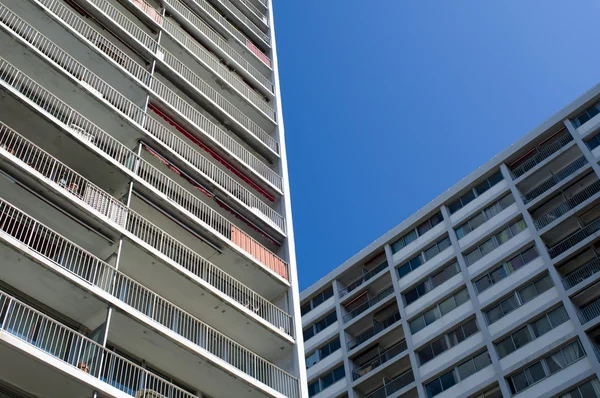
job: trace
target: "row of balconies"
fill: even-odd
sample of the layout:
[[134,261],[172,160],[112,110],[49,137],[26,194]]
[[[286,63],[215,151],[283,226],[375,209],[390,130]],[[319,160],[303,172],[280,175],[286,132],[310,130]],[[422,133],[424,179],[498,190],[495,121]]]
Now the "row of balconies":
[[[208,177],[216,185],[243,203],[256,215],[255,209],[260,211],[259,216],[260,220],[267,221],[267,225],[281,231],[285,225],[283,218],[234,180],[225,174],[187,145],[177,138],[164,127],[149,117],[145,117],[144,112],[86,69],[57,47],[35,32],[28,29],[24,22],[9,11],[4,9],[3,15],[13,27],[28,37],[43,48],[60,64],[66,64],[71,75],[76,76],[84,80],[87,86],[92,88],[95,93],[99,93],[103,99],[108,99],[113,105],[121,110],[133,119],[145,125],[145,132],[153,133],[152,136],[162,141],[175,142],[174,147],[169,147],[179,154],[184,154],[187,161],[191,160],[195,170],[201,175]],[[260,214],[270,214],[268,218]]]
[[270,269],[283,278],[287,279],[287,264],[221,215],[213,210],[202,202],[195,196],[139,157],[134,153],[114,139],[32,80],[4,61],[0,65],[0,81],[20,92],[24,97],[37,103],[38,107],[57,119],[63,129],[90,147],[109,157],[124,172],[156,193],[161,197],[165,197],[176,206],[181,206],[198,225],[205,225],[210,231],[248,254],[259,264]]

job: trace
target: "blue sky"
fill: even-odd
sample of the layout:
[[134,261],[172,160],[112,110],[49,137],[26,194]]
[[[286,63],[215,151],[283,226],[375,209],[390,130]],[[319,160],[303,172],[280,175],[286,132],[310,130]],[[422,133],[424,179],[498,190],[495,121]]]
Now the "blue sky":
[[598,50],[597,17],[600,13],[600,3],[596,0],[361,0],[275,0],[274,10],[290,174],[293,211],[300,284],[302,290],[336,267],[577,97],[600,80],[600,54]]

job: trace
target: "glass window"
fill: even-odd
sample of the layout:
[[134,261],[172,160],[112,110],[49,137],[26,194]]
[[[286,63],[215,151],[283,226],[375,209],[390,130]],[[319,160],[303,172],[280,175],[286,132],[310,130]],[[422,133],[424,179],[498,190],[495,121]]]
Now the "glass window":
[[457,237],[459,240],[461,239],[469,233],[471,232],[471,229],[468,223],[464,223],[466,224],[463,224],[457,228],[455,230]]
[[531,366],[525,370],[526,373],[528,377],[531,382],[531,384],[533,384],[545,378],[546,376],[543,366],[541,362],[539,362]]
[[546,291],[552,287],[553,287],[553,284],[549,276],[545,276],[545,277],[534,283],[537,290],[538,294],[541,294]]
[[432,345],[428,345],[418,352],[419,360],[421,365],[424,364],[434,358],[433,350],[431,346]]
[[499,171],[497,172],[488,178],[489,183],[490,181],[490,186],[493,186],[503,180],[503,177],[501,171]]
[[417,229],[419,236],[421,236],[431,229],[432,227],[429,220],[427,220],[427,221],[418,226]]
[[405,276],[409,273],[411,272],[410,264],[409,263],[405,263],[398,268],[398,274],[399,278],[401,278]]
[[472,359],[462,364],[457,367],[459,375],[461,380],[463,380],[467,378],[476,372],[475,364],[474,363]]
[[477,323],[475,319],[472,319],[464,324],[462,327],[466,337],[468,337],[478,332],[478,328]]
[[516,350],[517,349],[523,346],[528,343],[532,340],[531,336],[527,327],[525,327],[512,334],[512,336],[515,346]]
[[448,206],[449,212],[452,214],[459,210],[462,206],[460,199],[459,199],[454,202],[450,203]]
[[449,238],[447,237],[437,243],[440,252],[451,246],[451,243]]
[[488,240],[482,243],[479,247],[481,254],[482,257],[490,253],[496,248],[496,244],[493,239],[488,239]]
[[503,358],[516,350],[516,346],[515,348],[511,335],[503,340],[496,344],[496,349],[500,358]]
[[512,224],[510,228],[513,236],[514,236],[518,234],[527,228],[525,223],[523,220],[519,220],[519,221],[513,224]]
[[312,309],[311,306],[310,302],[301,306],[301,315],[305,315],[307,313]]
[[488,275],[484,275],[483,277],[476,281],[475,282],[475,286],[479,294],[480,293],[481,293],[492,285],[492,281],[490,276]]
[[498,282],[507,276],[507,273],[504,267],[500,267],[490,273],[490,276],[493,284]]
[[313,396],[315,395],[321,391],[319,381],[317,380],[316,382],[310,383],[309,382],[308,388],[308,392],[309,396]]
[[435,307],[425,312],[423,315],[426,325],[428,325],[432,323],[440,317],[438,308],[436,307]]
[[486,222],[487,220],[483,212],[480,212],[471,219],[469,221],[469,225],[472,231],[473,230],[474,230]]
[[563,306],[561,306],[548,313],[548,317],[553,327],[556,327],[567,321],[569,319],[567,314],[566,311]]
[[459,327],[461,328],[456,329],[448,334],[451,346],[454,346],[458,344],[463,341],[466,337],[464,333],[463,327]]
[[509,313],[515,309],[519,306],[518,302],[515,296],[511,295],[500,303],[500,307],[502,310],[503,314],[505,314]]
[[469,203],[473,200],[475,199],[475,195],[473,191],[471,190],[470,190],[467,192],[462,196],[461,195],[461,200],[462,206],[464,206]]
[[506,209],[507,208],[516,202],[514,198],[510,193],[499,200],[498,202],[502,210]]
[[458,306],[468,301],[469,297],[467,289],[463,289],[455,294],[456,304],[456,306]]
[[512,238],[510,231],[508,228],[503,230],[495,236],[499,244],[501,245],[505,243]]
[[441,381],[439,378],[437,378],[426,385],[426,390],[429,398],[439,394],[443,391]]
[[419,298],[419,294],[417,293],[417,289],[413,289],[404,294],[406,305],[409,305],[415,301]]
[[433,215],[430,219],[430,221],[432,225],[432,227],[437,225],[443,221],[443,217],[441,213],[442,212],[437,212],[437,213]]
[[508,269],[511,273],[517,270],[522,267],[525,263],[521,255],[519,255],[507,261],[507,265]]
[[534,333],[536,337],[538,337],[546,333],[552,329],[552,326],[548,318],[549,317],[544,316],[531,324]]
[[453,310],[456,306],[455,297],[451,296],[439,304],[440,310],[442,315],[444,315],[448,313]]
[[488,322],[490,325],[492,324],[503,317],[503,313],[499,305],[492,308],[486,312],[486,317],[487,315]]
[[510,382],[511,389],[513,393],[517,393],[525,389],[529,386],[529,383],[525,374],[525,372],[521,372],[511,377]]
[[410,322],[410,327],[413,334],[424,328],[426,326],[425,321],[423,316],[419,316]]
[[408,234],[404,236],[404,241],[406,246],[418,238],[417,231],[415,230],[413,230],[408,233]]
[[474,363],[477,371],[481,370],[491,364],[491,359],[488,352],[484,350],[484,352],[480,354],[473,358]]
[[438,246],[434,244],[434,245],[429,248],[425,250],[424,254],[427,261],[431,259],[436,256],[439,252],[439,250]]
[[537,296],[537,292],[535,286],[532,284],[527,286],[519,291],[519,298],[520,296],[522,302],[525,303],[531,300]]
[[535,247],[533,247],[529,249],[522,253],[523,261],[526,263],[528,263],[534,259],[538,257],[538,255],[537,251]]
[[484,181],[475,187],[475,191],[476,191],[478,196],[482,194],[487,191],[490,187],[490,182],[487,180]]
[[435,356],[439,355],[443,352],[448,349],[448,346],[445,337],[443,337],[433,342],[431,345],[433,353]]
[[456,380],[453,372],[448,372],[440,377],[441,384],[443,389],[446,390],[450,388],[456,384]]
[[412,270],[414,270],[422,265],[423,263],[422,257],[420,255],[410,260],[411,271]]
[[305,362],[306,360],[306,365],[307,369],[311,367],[315,364],[319,362],[320,358],[319,357],[319,351],[315,351],[315,352],[306,357]]

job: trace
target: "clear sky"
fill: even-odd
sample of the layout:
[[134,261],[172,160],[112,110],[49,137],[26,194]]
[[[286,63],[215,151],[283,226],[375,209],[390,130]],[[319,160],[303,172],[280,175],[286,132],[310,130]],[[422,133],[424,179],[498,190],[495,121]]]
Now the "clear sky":
[[598,27],[599,0],[275,0],[274,11],[288,153],[300,289],[304,289],[346,260],[600,81],[600,59]]

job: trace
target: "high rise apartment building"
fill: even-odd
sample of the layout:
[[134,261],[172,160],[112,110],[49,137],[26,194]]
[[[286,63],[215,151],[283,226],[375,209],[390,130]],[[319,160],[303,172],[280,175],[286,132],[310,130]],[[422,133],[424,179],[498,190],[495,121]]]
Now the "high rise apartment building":
[[315,398],[381,398],[412,397],[463,398],[531,397],[600,398],[600,116],[600,86],[595,87],[303,292],[301,306],[309,396]]
[[306,387],[299,296],[295,264],[287,168],[271,2],[267,0],[0,0],[0,398],[54,397],[59,398],[112,397],[160,398],[305,397]]

